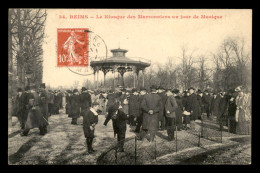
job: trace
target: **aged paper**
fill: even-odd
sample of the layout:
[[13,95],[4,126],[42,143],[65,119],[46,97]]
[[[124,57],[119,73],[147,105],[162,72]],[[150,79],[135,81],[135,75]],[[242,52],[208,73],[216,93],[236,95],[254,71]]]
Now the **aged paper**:
[[[9,85],[9,142],[8,146],[9,158],[9,164],[174,164],[203,164],[203,158],[197,158],[197,162],[192,163],[186,160],[201,154],[202,146],[208,151],[218,148],[218,144],[222,146],[236,146],[240,141],[243,145],[231,151],[222,152],[219,157],[213,154],[214,161],[207,159],[204,163],[213,164],[251,164],[251,144],[249,140],[251,136],[251,112],[249,95],[251,91],[252,35],[252,9],[246,9],[9,9]],[[135,147],[139,145],[134,143],[135,133],[130,131],[133,124],[127,125],[126,138],[133,139],[125,143],[125,151],[133,155],[134,161],[127,157],[125,161],[122,153],[114,158],[105,158],[103,155],[115,141],[111,123],[106,127],[102,126],[108,112],[108,100],[107,95],[109,91],[114,92],[125,90],[134,95],[135,91],[140,94],[142,87],[152,92],[153,86],[167,90],[178,89],[182,98],[184,92],[192,87],[198,95],[206,90],[219,95],[242,91],[248,95],[244,96],[240,95],[233,98],[237,104],[245,109],[233,108],[245,112],[246,125],[240,126],[241,115],[231,120],[229,114],[224,114],[228,118],[220,125],[217,117],[222,115],[217,115],[203,107],[199,116],[211,114],[216,126],[212,132],[201,124],[203,119],[195,120],[194,131],[175,131],[174,147],[163,141],[163,135],[167,136],[167,130],[163,130],[161,136],[157,135],[157,151],[152,150],[152,145],[146,147],[147,151],[156,154],[143,160],[136,154]],[[20,123],[28,123],[19,117],[23,113],[17,112],[17,93],[25,91],[27,86],[37,89],[42,87],[57,95],[61,93],[61,99],[59,109],[51,113],[45,119],[48,123],[48,131],[43,138],[38,137],[38,129],[34,128],[30,131],[28,136],[20,136]],[[70,91],[74,93],[76,88],[80,94],[86,89],[91,95],[92,103],[98,102],[103,109],[101,117],[95,129],[96,137],[93,145],[98,151],[92,155],[85,154],[86,147],[84,134],[82,128],[82,115],[78,120],[79,126],[72,126],[68,117],[66,97]],[[179,163],[175,160],[165,156],[179,151],[178,159],[183,157],[185,161]],[[120,109],[130,110],[128,99],[122,99]],[[185,116],[195,115],[184,108],[180,110],[188,112],[179,119],[183,125]],[[185,144],[184,139],[190,138],[195,145]],[[27,151],[18,151],[28,142]],[[205,137],[213,133],[212,142]],[[236,153],[237,159],[232,158],[231,152]],[[242,139],[241,134],[248,136]],[[231,130],[237,125],[235,132]],[[229,97],[227,104],[231,104]],[[23,90],[18,92],[17,87]],[[239,101],[242,97],[245,102]],[[40,106],[41,112],[45,109]],[[239,151],[246,153],[241,155]],[[218,132],[219,127],[223,128]],[[245,156],[244,160],[239,160]]]

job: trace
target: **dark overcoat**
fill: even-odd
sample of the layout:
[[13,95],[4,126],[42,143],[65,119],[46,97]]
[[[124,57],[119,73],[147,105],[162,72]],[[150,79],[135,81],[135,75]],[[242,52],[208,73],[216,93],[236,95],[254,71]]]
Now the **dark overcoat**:
[[[142,127],[143,129],[154,130],[158,130],[159,124],[159,119],[158,119],[160,108],[161,110],[161,98],[158,94],[154,93],[149,94],[145,95],[141,104],[141,108],[144,113],[143,114],[143,120]],[[149,110],[153,110],[153,114],[151,116],[148,112]]]
[[48,91],[42,90],[39,95],[39,106],[41,110],[41,112],[46,120],[48,117],[48,101],[49,101],[47,92]]
[[226,116],[228,112],[227,111],[228,106],[227,108],[228,104],[228,97],[226,96],[222,96],[224,97],[220,98],[219,105],[219,115],[218,113],[219,116],[225,118],[222,116]]
[[97,124],[98,122],[98,117],[97,115],[93,115],[95,114],[89,109],[85,109],[82,111],[83,121],[83,128],[84,134],[86,138],[89,137],[95,138],[94,137],[94,130],[91,130],[90,127],[92,124]]
[[220,97],[218,94],[215,98],[213,97],[211,101],[211,112],[213,116],[218,116],[219,114],[219,109]]
[[160,107],[158,120],[161,121],[162,121],[165,115],[165,106],[167,98],[167,95],[166,97],[165,92],[161,92],[163,93],[158,93],[159,97],[160,95],[161,101],[161,106]]
[[68,95],[66,97],[66,104],[65,108],[66,110],[66,114],[68,114],[69,116],[71,109],[71,102],[70,104],[71,100],[70,102],[71,97],[72,96]]
[[202,98],[202,102],[204,105],[205,111],[204,109],[205,113],[210,114],[210,103],[211,99],[209,93],[208,95],[204,94],[203,94]]
[[130,95],[129,100],[129,115],[134,115],[132,116],[138,117],[140,113],[140,107],[139,96],[137,95]]
[[25,95],[23,92],[21,96],[17,95],[15,99],[14,110],[14,115],[20,117],[18,118],[22,118],[21,116],[24,114],[25,110]]
[[186,95],[182,97],[182,102],[183,110],[187,110],[185,109],[186,107],[187,101],[188,95],[187,97]]
[[79,95],[80,99],[80,104],[81,110],[87,109],[91,107],[92,102],[91,99],[91,95],[89,93],[85,92],[84,92]]
[[179,126],[177,127],[182,127],[180,126],[182,123],[182,117],[183,109],[182,100],[180,96],[175,96],[175,99],[177,103],[177,108],[175,112],[176,116],[176,124]]
[[79,95],[77,95],[73,94],[70,99],[71,110],[69,116],[69,117],[73,118],[77,118],[80,117],[80,99]]
[[29,95],[28,114],[27,119],[25,125],[25,129],[30,129],[34,128],[41,127],[48,125],[48,123],[46,119],[43,116],[41,112],[41,110],[39,106],[39,95],[35,92],[36,93],[32,93]]
[[228,116],[231,118],[235,118],[236,111],[237,105],[236,104],[235,97],[233,101],[229,101],[228,104]]
[[106,110],[108,113],[108,108],[113,105],[114,105],[117,100],[118,102],[117,95],[116,93],[110,93],[112,94],[108,94],[107,99],[108,99],[107,103]]
[[117,119],[112,119],[112,112],[111,112],[109,108],[108,115],[109,116],[107,116],[105,121],[104,123],[105,127],[111,118],[112,120],[113,128],[115,134],[124,133],[126,132],[126,126],[128,118],[126,114],[123,111],[119,110],[118,111],[116,118]]
[[204,105],[202,101],[202,97],[199,95],[197,95],[198,103],[199,105],[198,110],[198,114],[200,118],[201,114],[205,112],[205,110]]
[[200,115],[199,103],[198,102],[197,95],[194,93],[193,93],[187,97],[187,101],[186,103],[185,110],[189,112],[193,111],[193,112],[190,116],[190,120],[194,120],[198,119],[198,118]]

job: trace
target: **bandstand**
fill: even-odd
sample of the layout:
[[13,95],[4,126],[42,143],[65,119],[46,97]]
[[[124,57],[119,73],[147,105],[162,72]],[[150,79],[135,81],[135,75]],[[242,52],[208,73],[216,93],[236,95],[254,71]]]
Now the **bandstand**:
[[127,50],[118,48],[119,49],[112,49],[111,51],[113,55],[112,57],[109,57],[103,60],[96,61],[92,61],[91,60],[90,65],[94,72],[94,75],[95,85],[97,89],[99,88],[98,83],[98,79],[99,71],[102,71],[104,75],[104,88],[106,85],[106,75],[109,71],[113,73],[113,90],[115,87],[115,73],[118,72],[121,76],[121,85],[125,87],[124,80],[124,74],[127,72],[132,72],[134,75],[134,82],[133,80],[134,87],[138,86],[138,84],[139,72],[142,71],[142,85],[144,88],[144,78],[145,68],[150,66],[151,62],[151,61],[143,59],[144,58],[130,58],[125,56],[125,55],[128,51]]

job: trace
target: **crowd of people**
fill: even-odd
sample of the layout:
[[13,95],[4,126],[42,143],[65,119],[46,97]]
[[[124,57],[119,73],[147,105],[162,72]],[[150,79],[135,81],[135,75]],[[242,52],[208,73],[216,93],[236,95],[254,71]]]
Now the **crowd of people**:
[[142,87],[139,90],[135,88],[129,90],[125,88],[118,88],[114,91],[110,90],[108,92],[102,91],[92,91],[83,86],[80,93],[77,89],[71,90],[67,90],[63,92],[59,91],[46,90],[44,82],[38,89],[34,86],[27,86],[24,91],[20,88],[18,88],[15,100],[15,109],[14,114],[18,117],[21,127],[21,136],[27,136],[31,128],[39,128],[41,136],[47,133],[48,120],[49,116],[57,114],[62,107],[63,100],[66,100],[65,113],[72,119],[71,124],[76,126],[79,117],[83,115],[83,129],[86,140],[88,152],[91,154],[95,151],[92,146],[94,135],[95,127],[98,122],[98,115],[104,115],[106,118],[104,123],[105,127],[109,121],[112,120],[114,134],[118,141],[118,152],[124,152],[124,142],[127,124],[135,128],[135,132],[138,140],[142,140],[146,137],[150,142],[154,141],[155,135],[158,130],[167,131],[169,141],[174,140],[174,134],[175,130],[195,130],[195,121],[203,119],[216,120],[219,125],[219,130],[222,130],[224,125],[229,128],[229,132],[237,134],[251,134],[251,96],[250,92],[246,92],[242,86],[226,91],[215,92],[207,89],[203,91],[190,87],[188,90],[181,92],[177,89],[171,89],[167,88],[152,86],[148,90]]

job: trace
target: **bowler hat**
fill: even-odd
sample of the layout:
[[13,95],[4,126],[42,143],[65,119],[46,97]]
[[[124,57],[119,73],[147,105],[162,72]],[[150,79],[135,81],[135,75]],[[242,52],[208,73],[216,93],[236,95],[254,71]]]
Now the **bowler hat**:
[[86,87],[82,87],[81,91],[86,91],[88,89]]
[[39,88],[46,88],[45,85],[45,83],[41,83]]
[[17,91],[18,92],[22,92],[22,88],[18,88]]
[[79,92],[78,89],[74,89],[73,92],[74,93]]

